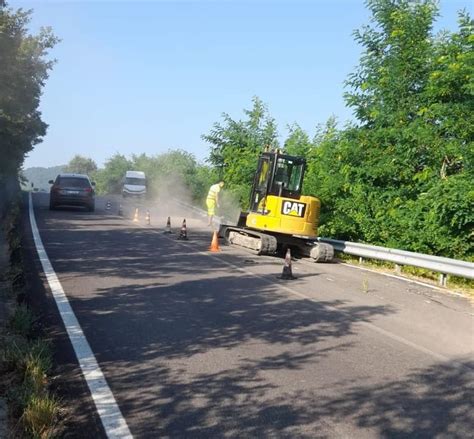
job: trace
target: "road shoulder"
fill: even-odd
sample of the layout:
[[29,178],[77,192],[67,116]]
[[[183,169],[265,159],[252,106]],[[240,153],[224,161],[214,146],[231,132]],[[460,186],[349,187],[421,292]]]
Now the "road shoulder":
[[83,377],[74,352],[60,317],[53,298],[49,289],[36,252],[28,216],[28,208],[22,210],[22,231],[24,238],[23,254],[25,269],[25,275],[28,287],[28,303],[36,312],[39,316],[39,323],[42,331],[47,335],[53,346],[54,364],[52,384],[53,391],[60,399],[64,411],[62,415],[63,421],[63,431],[60,437],[67,438],[102,438],[106,437],[85,381]]

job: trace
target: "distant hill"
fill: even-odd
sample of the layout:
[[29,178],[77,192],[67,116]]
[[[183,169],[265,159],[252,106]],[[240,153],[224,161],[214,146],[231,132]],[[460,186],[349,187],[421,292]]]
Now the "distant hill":
[[49,192],[50,184],[47,182],[50,180],[54,180],[59,173],[61,173],[65,165],[49,167],[48,168],[42,167],[33,167],[23,170],[23,174],[28,181],[25,186],[31,187],[31,183],[34,183],[34,187],[39,189],[43,189]]

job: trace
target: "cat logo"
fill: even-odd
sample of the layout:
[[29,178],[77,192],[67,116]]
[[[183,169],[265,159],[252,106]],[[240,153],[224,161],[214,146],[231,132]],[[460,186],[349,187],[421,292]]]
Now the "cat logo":
[[283,201],[282,206],[282,211],[281,209],[282,214],[292,216],[300,217],[304,217],[306,205],[305,203],[300,203],[292,201],[286,200],[287,201]]

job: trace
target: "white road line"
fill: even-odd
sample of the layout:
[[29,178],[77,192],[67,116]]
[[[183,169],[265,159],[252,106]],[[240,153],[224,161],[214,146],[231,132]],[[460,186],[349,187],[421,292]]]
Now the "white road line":
[[89,388],[98,413],[108,438],[129,438],[133,437],[116,401],[110,389],[76,317],[58,278],[47,255],[40,236],[34,214],[31,192],[29,198],[29,216],[36,249],[49,285],[70,340],[75,352],[83,374]]

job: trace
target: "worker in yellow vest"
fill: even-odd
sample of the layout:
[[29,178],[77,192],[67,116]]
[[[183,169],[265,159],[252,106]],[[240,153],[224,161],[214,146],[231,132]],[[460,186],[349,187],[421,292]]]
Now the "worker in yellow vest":
[[212,226],[212,221],[215,214],[216,206],[220,208],[219,201],[219,193],[224,185],[224,181],[220,181],[220,182],[211,186],[208,193],[206,201],[208,212],[208,226]]

